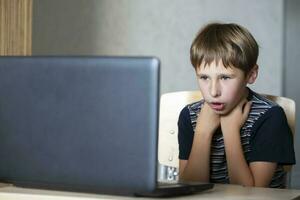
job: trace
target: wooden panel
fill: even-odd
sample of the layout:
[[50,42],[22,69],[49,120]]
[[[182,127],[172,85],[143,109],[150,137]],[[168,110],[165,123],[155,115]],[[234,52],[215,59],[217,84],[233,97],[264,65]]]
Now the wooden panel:
[[0,0],[0,55],[31,55],[32,41],[32,0]]

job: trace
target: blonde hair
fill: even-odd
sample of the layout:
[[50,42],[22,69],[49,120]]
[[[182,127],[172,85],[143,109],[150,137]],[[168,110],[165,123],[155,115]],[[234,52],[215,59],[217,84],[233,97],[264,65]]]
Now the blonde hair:
[[214,61],[218,62],[221,60],[225,68],[226,67],[235,67],[241,69],[246,74],[256,65],[259,52],[258,45],[254,38],[249,31],[245,28],[239,25],[231,23],[231,24],[212,23],[207,25],[198,33],[191,46],[190,51],[190,57],[192,65],[196,70],[202,63],[205,66],[210,64]]

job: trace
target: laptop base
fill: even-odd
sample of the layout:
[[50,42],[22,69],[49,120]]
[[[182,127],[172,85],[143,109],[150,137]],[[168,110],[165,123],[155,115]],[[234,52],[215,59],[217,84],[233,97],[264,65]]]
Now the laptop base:
[[211,183],[193,182],[191,183],[175,183],[167,184],[169,183],[158,184],[157,188],[152,192],[140,193],[136,193],[135,196],[142,197],[169,197],[178,196],[189,195],[205,191],[211,189],[215,186],[213,185],[215,184]]

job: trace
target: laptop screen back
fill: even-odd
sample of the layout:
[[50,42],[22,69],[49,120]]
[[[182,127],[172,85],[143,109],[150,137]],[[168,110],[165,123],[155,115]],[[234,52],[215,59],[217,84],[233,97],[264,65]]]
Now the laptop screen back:
[[149,191],[155,189],[156,177],[157,147],[159,92],[159,62],[156,58],[118,57],[1,57],[0,63],[0,182],[11,182],[22,186],[69,190],[124,194],[142,191]]

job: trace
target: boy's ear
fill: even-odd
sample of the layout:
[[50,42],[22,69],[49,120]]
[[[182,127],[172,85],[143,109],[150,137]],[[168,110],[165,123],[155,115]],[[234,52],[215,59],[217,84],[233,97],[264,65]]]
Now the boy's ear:
[[255,81],[258,75],[258,65],[255,65],[248,74],[247,77],[247,83],[249,84],[253,84]]

